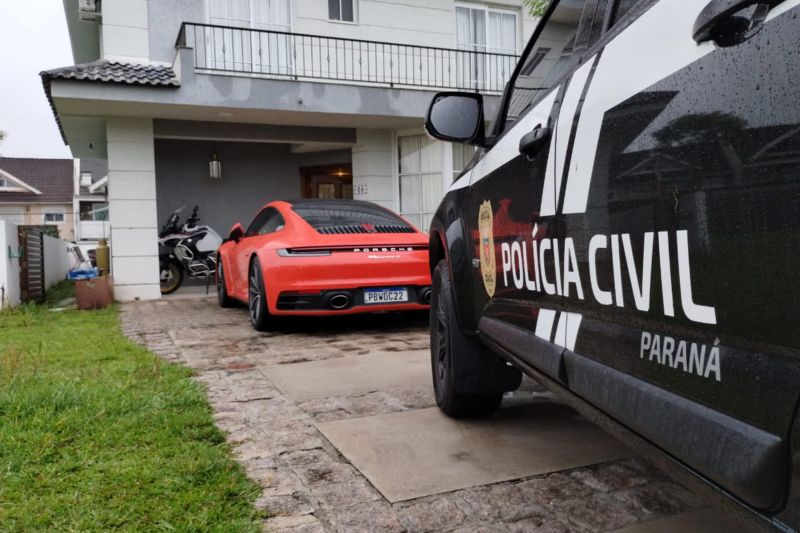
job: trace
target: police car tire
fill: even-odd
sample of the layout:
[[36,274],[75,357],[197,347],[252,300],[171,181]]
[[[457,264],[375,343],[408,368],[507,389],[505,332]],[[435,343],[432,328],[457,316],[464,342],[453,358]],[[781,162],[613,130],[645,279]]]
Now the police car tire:
[[[434,271],[430,317],[431,357],[434,391],[438,407],[447,415],[454,418],[477,418],[490,416],[499,406],[504,392],[493,383],[480,381],[486,379],[486,374],[481,371],[482,364],[474,364],[488,357],[493,361],[497,357],[490,353],[476,340],[468,337],[461,330],[456,319],[449,272],[446,262],[441,260]],[[467,394],[459,392],[461,376],[470,376],[470,387],[482,388],[491,391],[477,394]]]

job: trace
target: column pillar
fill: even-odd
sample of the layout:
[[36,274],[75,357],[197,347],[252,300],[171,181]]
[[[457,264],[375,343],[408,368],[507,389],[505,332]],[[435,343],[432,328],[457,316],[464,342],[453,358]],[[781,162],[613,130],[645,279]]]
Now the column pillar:
[[111,266],[114,279],[116,299],[120,301],[160,298],[159,262],[158,257],[158,231],[153,130],[152,119],[109,117],[107,122],[108,182],[109,221],[111,229]]
[[356,145],[352,149],[352,160],[354,199],[371,201],[399,212],[399,205],[395,205],[393,162],[392,135],[392,130],[364,129],[358,129],[356,133]]

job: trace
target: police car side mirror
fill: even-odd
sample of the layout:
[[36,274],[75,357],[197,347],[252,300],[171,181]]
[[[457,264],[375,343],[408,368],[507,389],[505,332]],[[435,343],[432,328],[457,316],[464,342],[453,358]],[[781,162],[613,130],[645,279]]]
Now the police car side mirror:
[[482,96],[474,93],[458,92],[442,92],[436,94],[432,100],[427,113],[425,123],[425,129],[434,138],[445,141],[485,146],[485,134]]

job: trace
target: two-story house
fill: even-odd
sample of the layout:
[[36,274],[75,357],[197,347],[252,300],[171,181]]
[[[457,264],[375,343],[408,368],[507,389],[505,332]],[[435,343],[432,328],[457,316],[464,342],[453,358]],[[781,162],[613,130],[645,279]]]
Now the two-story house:
[[108,159],[108,198],[113,273],[119,300],[160,297],[156,235],[159,224],[177,207],[199,205],[201,220],[223,234],[237,221],[246,224],[260,206],[273,199],[307,197],[349,197],[373,201],[397,210],[424,230],[449,183],[472,156],[468,149],[430,140],[421,127],[432,94],[439,90],[473,90],[486,94],[487,118],[499,103],[499,96],[535,23],[521,0],[468,1],[427,0],[63,0],[76,65],[41,73],[44,86],[65,141],[76,157]]

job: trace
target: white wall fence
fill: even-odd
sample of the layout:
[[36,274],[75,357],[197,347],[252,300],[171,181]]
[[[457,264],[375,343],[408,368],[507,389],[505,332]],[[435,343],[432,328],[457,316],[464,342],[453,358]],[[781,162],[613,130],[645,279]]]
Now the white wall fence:
[[0,220],[0,252],[3,256],[0,260],[0,309],[15,305],[20,302],[20,282],[19,259],[14,257],[18,254],[19,248],[18,230],[17,225],[4,220]]
[[65,241],[44,234],[43,238],[45,285],[46,289],[58,282],[66,279],[70,267],[69,254],[70,244]]
[[[17,225],[5,220],[0,220],[0,252],[3,256],[0,260],[0,309],[20,304],[20,246]],[[70,267],[69,254],[70,244],[63,240],[44,235],[43,240],[44,269],[45,277],[45,289],[66,278]]]

